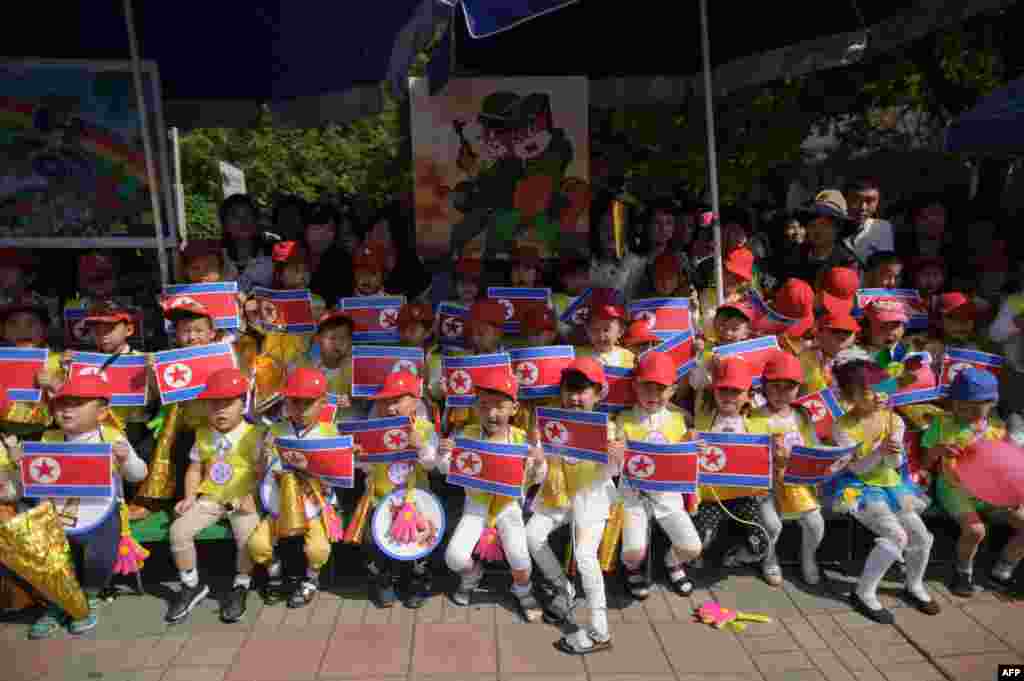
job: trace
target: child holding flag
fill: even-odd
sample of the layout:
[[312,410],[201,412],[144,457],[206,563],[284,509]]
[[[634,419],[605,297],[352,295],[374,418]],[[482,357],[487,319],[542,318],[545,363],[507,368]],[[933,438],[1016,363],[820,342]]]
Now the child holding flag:
[[[44,369],[37,373],[35,383],[44,393],[44,399],[37,403],[6,401],[0,419],[0,428],[3,432],[17,436],[24,440],[36,440],[52,424],[53,418],[45,400],[56,391],[64,377],[60,353],[49,351]],[[46,348],[49,314],[46,302],[34,293],[0,307],[0,327],[5,345],[18,348]]]
[[869,555],[855,589],[850,596],[853,608],[876,623],[893,624],[893,614],[878,601],[877,588],[887,570],[903,557],[906,565],[906,599],[924,614],[935,615],[941,610],[939,604],[932,599],[923,582],[934,538],[919,516],[928,503],[924,493],[910,481],[903,446],[905,426],[903,419],[887,407],[888,395],[874,390],[890,378],[886,372],[868,360],[855,359],[835,367],[835,374],[843,396],[850,405],[849,411],[838,420],[833,429],[834,444],[843,447],[857,445],[856,453],[843,471],[824,486],[823,492],[835,512],[848,513],[877,536],[875,547]]
[[827,388],[838,390],[832,370],[840,354],[854,348],[861,325],[847,312],[833,310],[826,313],[816,321],[817,330],[815,346],[804,350],[799,356],[804,373],[804,377],[801,383],[801,394],[811,394]]
[[[266,566],[271,579],[280,579],[283,565],[275,559],[274,552],[277,541],[284,537],[300,535],[304,537],[304,552],[307,562],[306,573],[288,599],[288,608],[301,608],[311,603],[319,589],[319,573],[330,557],[332,536],[328,526],[337,520],[334,511],[334,492],[317,478],[300,473],[284,470],[284,463],[296,465],[292,457],[278,455],[275,438],[303,438],[314,439],[338,437],[336,425],[319,422],[319,417],[326,403],[328,383],[323,373],[313,368],[297,368],[288,376],[283,392],[284,398],[283,421],[270,427],[270,437],[264,441],[261,457],[270,473],[279,481],[281,514],[277,518],[265,517],[249,537],[248,548],[253,560],[258,564]],[[291,518],[287,510],[294,508],[303,509],[302,518]]]
[[[139,458],[121,431],[101,424],[107,418],[111,393],[108,383],[98,374],[77,374],[61,385],[52,399],[53,412],[60,430],[47,430],[42,437],[43,443],[112,443],[112,467],[116,474],[114,496],[123,497],[122,481],[137,482],[146,477],[147,464]],[[67,535],[72,547],[80,547],[82,551],[82,586],[87,596],[89,612],[86,617],[68,622],[65,613],[56,605],[51,603],[47,610],[32,626],[29,633],[31,639],[51,638],[65,623],[72,634],[83,634],[97,625],[98,594],[107,584],[112,576],[122,535],[121,514],[114,509],[99,526],[85,534]],[[52,498],[53,503],[62,519],[74,526],[78,517],[78,498]],[[15,464],[24,455],[20,443],[8,447],[8,454]]]
[[[449,542],[445,557],[447,566],[460,577],[459,585],[451,597],[456,606],[469,606],[473,592],[483,578],[483,566],[474,560],[474,550],[487,528],[495,528],[512,571],[513,582],[512,589],[526,620],[535,620],[541,611],[531,589],[531,562],[527,544],[522,508],[516,499],[485,492],[467,491],[463,513]],[[510,424],[519,409],[517,380],[507,368],[494,368],[480,374],[475,382],[477,423],[465,426],[458,435],[463,437],[509,444],[527,444],[527,432]],[[444,476],[449,473],[455,441],[447,438],[439,442],[437,467]],[[535,472],[543,463],[543,452],[537,444],[531,447],[526,481],[535,480]]]
[[170,546],[175,565],[180,574],[181,588],[166,615],[167,622],[181,622],[209,592],[209,587],[199,579],[195,544],[196,535],[225,517],[229,519],[237,547],[236,574],[232,588],[221,604],[220,617],[225,623],[237,622],[244,616],[253,563],[247,547],[250,537],[260,521],[255,498],[263,464],[259,457],[266,430],[244,419],[249,382],[238,369],[222,369],[211,375],[205,390],[199,397],[209,408],[208,424],[197,431],[185,477],[185,495],[174,507],[178,517],[170,526]]
[[617,291],[613,289],[593,289],[590,298],[590,313],[587,328],[590,345],[577,348],[577,357],[594,356],[603,366],[630,369],[635,366],[635,356],[631,351],[618,345],[625,331],[626,316],[624,306],[619,303]]
[[[738,303],[744,300],[749,292],[756,289],[753,282],[754,257],[751,251],[743,246],[730,251],[726,256],[723,263],[724,303]],[[718,300],[716,286],[712,286],[701,291],[699,305],[704,325],[703,331],[705,338],[726,342],[716,336],[715,320],[717,319]]]
[[[626,482],[623,486],[625,510],[622,557],[626,570],[626,585],[633,597],[642,601],[649,596],[650,584],[642,563],[648,557],[651,519],[656,520],[670,539],[671,545],[665,556],[665,564],[671,586],[679,595],[686,596],[693,592],[693,583],[686,574],[684,564],[697,559],[701,552],[701,540],[687,511],[682,493],[642,491],[631,487]],[[676,388],[676,364],[666,353],[650,352],[640,359],[634,380],[638,404],[616,417],[617,446],[624,447],[627,440],[664,444],[681,442],[687,439],[687,427],[683,413],[671,404]]]
[[949,403],[950,412],[934,420],[922,439],[927,467],[941,461],[941,471],[936,482],[937,497],[941,506],[960,525],[960,536],[957,546],[957,561],[950,585],[950,592],[962,597],[971,597],[974,593],[973,566],[977,551],[987,532],[986,521],[1005,520],[1013,530],[1013,534],[993,568],[990,577],[992,582],[1004,589],[1010,586],[1014,572],[1024,556],[1024,509],[998,508],[971,496],[957,481],[957,461],[967,447],[979,440],[1006,440],[1006,427],[991,413],[999,399],[998,381],[992,373],[970,366],[958,372],[950,386]]
[[[371,399],[375,402],[371,418],[400,417],[409,418],[413,425],[409,446],[417,452],[418,461],[406,462],[357,464],[366,474],[367,493],[371,495],[369,518],[377,507],[389,494],[402,487],[429,489],[429,468],[436,466],[437,450],[437,435],[432,422],[416,414],[422,395],[423,379],[406,371],[390,372],[381,390]],[[370,532],[366,532],[363,539],[363,548],[371,578],[371,596],[381,608],[391,607],[396,600],[395,577],[401,577],[405,607],[413,609],[421,607],[429,596],[430,584],[429,557],[410,562],[407,569],[402,569],[402,563],[392,560],[377,547]],[[401,569],[402,575],[395,574]]]
[[[614,441],[614,424],[608,422],[609,462],[606,466],[595,462],[552,456],[539,466],[536,476],[544,481],[535,502],[534,512],[526,528],[527,540],[531,555],[546,578],[556,588],[556,593],[545,609],[545,621],[561,623],[568,617],[575,600],[575,590],[548,542],[551,533],[565,524],[573,523],[574,558],[582,579],[591,619],[589,626],[559,640],[558,648],[573,654],[585,654],[610,647],[605,587],[598,552],[616,495],[612,479],[621,469],[624,446]],[[580,358],[561,372],[560,403],[563,409],[593,412],[607,380],[603,368],[594,358]]]
[[[801,528],[801,568],[804,581],[810,585],[819,584],[822,577],[815,556],[825,534],[825,523],[813,489],[809,486],[786,484],[783,479],[791,450],[795,446],[816,446],[818,442],[814,426],[808,414],[802,409],[791,406],[803,383],[803,369],[799,359],[787,352],[779,352],[767,362],[763,374],[766,405],[755,410],[750,416],[755,428],[773,435],[775,463],[774,495],[762,499],[762,517],[771,517],[772,511],[783,520],[797,520]],[[762,562],[762,573],[767,583],[778,586],[783,580],[775,549],[776,537]],[[770,503],[774,508],[765,510]]]
[[320,371],[326,376],[328,383],[328,391],[338,396],[338,412],[335,421],[365,416],[365,410],[353,404],[351,397],[352,387],[352,340],[354,323],[349,313],[338,309],[334,309],[326,312],[319,317],[315,339],[319,352],[316,358],[309,357],[309,353],[289,366],[289,373],[300,367],[310,368]]
[[[424,349],[424,377],[431,375],[431,371],[441,372],[439,347],[431,344],[431,336],[434,326],[434,311],[429,303],[404,303],[398,314],[397,324],[401,346]],[[417,403],[417,415],[430,421],[432,413],[427,399],[421,393]]]
[[661,339],[652,332],[647,320],[639,319],[634,321],[630,324],[626,335],[622,341],[622,345],[638,356],[656,347],[662,343]]
[[364,244],[358,248],[352,258],[354,291],[354,295],[358,297],[387,296],[382,287],[383,287],[386,266],[385,256],[372,245]]

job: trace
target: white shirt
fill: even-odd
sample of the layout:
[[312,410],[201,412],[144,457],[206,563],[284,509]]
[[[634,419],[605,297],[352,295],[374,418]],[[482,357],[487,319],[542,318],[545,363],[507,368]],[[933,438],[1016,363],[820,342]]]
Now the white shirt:
[[989,330],[989,336],[992,341],[1003,345],[1003,352],[1012,368],[1017,371],[1024,371],[1024,336],[1017,327],[1014,320],[1018,313],[1019,301],[1016,296],[1010,296],[1002,302],[997,316]]
[[866,263],[872,254],[878,252],[895,250],[894,235],[892,224],[885,220],[869,218],[861,226],[859,231],[844,241],[862,263]]

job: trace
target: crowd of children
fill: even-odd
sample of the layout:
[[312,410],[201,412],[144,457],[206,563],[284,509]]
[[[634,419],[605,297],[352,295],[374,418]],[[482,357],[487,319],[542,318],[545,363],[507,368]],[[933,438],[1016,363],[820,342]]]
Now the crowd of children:
[[[400,464],[357,463],[370,511],[398,488],[439,489],[451,469],[456,437],[528,446],[524,485],[538,489],[528,503],[487,491],[446,492],[453,528],[442,556],[457,580],[450,599],[466,607],[485,573],[477,548],[483,536],[500,543],[512,577],[511,591],[525,619],[561,623],[570,617],[577,596],[573,580],[548,541],[554,531],[566,525],[591,620],[557,643],[567,653],[582,654],[610,647],[605,571],[598,554],[610,531],[621,531],[621,574],[627,591],[638,600],[649,596],[652,526],[661,527],[670,542],[664,558],[668,585],[683,597],[695,588],[691,576],[730,519],[739,522],[745,540],[725,551],[724,566],[756,565],[771,586],[784,582],[776,547],[786,521],[800,525],[800,576],[811,586],[823,580],[816,556],[825,534],[824,512],[848,513],[877,537],[850,600],[853,607],[878,623],[893,621],[876,594],[880,579],[897,560],[906,565],[906,599],[925,614],[940,611],[923,582],[934,538],[920,518],[932,495],[961,528],[951,589],[964,597],[974,592],[973,562],[989,522],[1007,522],[1015,531],[992,571],[993,583],[1008,586],[1024,554],[1024,509],[995,508],[971,496],[957,481],[956,460],[977,439],[1006,439],[1008,429],[992,414],[1000,392],[995,376],[975,367],[958,372],[945,398],[924,408],[892,407],[884,386],[891,377],[935,387],[947,348],[990,349],[977,324],[980,306],[965,293],[944,290],[941,261],[908,262],[928,323],[916,333],[907,331],[912,311],[898,299],[880,299],[858,310],[858,288],[897,289],[903,263],[894,253],[874,254],[863,273],[849,267],[828,268],[813,283],[790,278],[771,294],[761,290],[750,249],[733,245],[724,256],[724,291],[695,290],[686,260],[666,251],[653,262],[653,297],[684,299],[695,331],[694,366],[686,376],[645,321],[631,319],[620,291],[588,287],[586,261],[565,261],[559,272],[566,288],[551,295],[549,309],[533,310],[516,338],[506,335],[506,307],[484,296],[481,262],[464,256],[455,266],[455,303],[467,307],[465,350],[441,350],[437,311],[430,304],[406,303],[397,316],[400,344],[425,351],[424,372],[394,370],[372,400],[352,397],[353,316],[339,308],[321,309],[313,334],[291,335],[262,329],[258,303],[241,297],[242,329],[231,334],[219,330],[210,311],[194,299],[166,297],[161,306],[175,345],[184,348],[231,342],[239,367],[214,373],[196,399],[161,410],[156,432],[145,426],[160,403],[151,373],[146,408],[110,407],[111,390],[100,374],[68,376],[68,355],[53,350],[36,380],[44,399],[37,403],[4,401],[1,415],[0,486],[7,517],[26,507],[16,469],[25,441],[111,442],[119,496],[131,500],[134,521],[162,508],[173,510],[169,547],[182,584],[166,614],[167,622],[181,622],[210,592],[198,569],[196,534],[226,518],[237,543],[236,577],[220,605],[224,622],[242,618],[256,565],[267,571],[266,599],[300,609],[315,600],[348,495],[303,472],[291,451],[278,452],[278,439],[338,437],[340,421],[388,416],[410,419],[415,460]],[[772,490],[702,484],[695,493],[642,491],[620,482],[628,442],[681,443],[699,432],[769,435],[774,459]],[[575,359],[562,371],[557,395],[536,403],[520,401],[519,380],[509,368],[489,369],[474,376],[475,406],[446,409],[442,356],[496,353],[517,346],[542,347],[562,343],[575,345]],[[535,406],[594,413],[609,390],[609,370],[631,370],[635,403],[608,420],[607,463],[547,454],[541,445]],[[381,606],[422,606],[433,585],[429,559],[403,562],[384,552],[364,533],[360,538],[372,597]],[[65,623],[74,634],[96,626],[96,594],[110,579],[122,516],[112,513],[108,522],[71,543],[84,545],[83,584],[91,599],[89,616]],[[79,299],[95,352],[131,355],[135,320],[129,307],[105,295]],[[18,296],[0,309],[0,331],[8,346],[49,348],[53,310],[12,281]],[[786,483],[783,475],[794,446],[856,446],[849,463],[822,487]],[[303,290],[310,282],[308,255],[300,242],[281,242],[272,249],[274,287]],[[226,265],[217,243],[193,242],[180,253],[186,283],[220,282]],[[360,246],[352,258],[352,287],[358,296],[383,296],[384,260],[371,246]],[[717,347],[767,335],[777,336],[779,349],[763,365],[715,354]],[[824,435],[797,398],[830,388],[844,413]],[[522,246],[513,253],[510,286],[536,287],[544,264],[538,252]],[[297,582],[285,588],[281,539],[301,536],[306,564]],[[907,428],[921,435],[921,470],[935,470],[933,489],[910,477]],[[293,490],[303,512],[296,521],[259,493],[268,479],[275,488]],[[52,603],[31,629],[32,638],[51,637],[66,621]],[[1005,342],[1023,327],[1016,315],[993,340]],[[339,398],[334,422],[320,421],[330,393]],[[533,584],[533,564],[553,589],[545,594]],[[6,275],[28,261],[8,256],[3,263]],[[764,319],[765,303],[784,321]]]

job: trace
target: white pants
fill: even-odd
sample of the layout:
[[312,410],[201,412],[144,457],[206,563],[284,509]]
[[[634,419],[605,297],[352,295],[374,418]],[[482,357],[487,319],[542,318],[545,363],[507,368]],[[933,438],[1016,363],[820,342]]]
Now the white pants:
[[777,563],[777,559],[775,549],[783,528],[782,520],[775,505],[774,495],[768,495],[758,498],[761,522],[768,536],[769,545],[765,560],[771,563]]
[[665,557],[666,565],[673,566],[693,559],[700,555],[702,547],[699,535],[693,522],[686,510],[683,498],[680,493],[638,493],[634,490],[625,493],[624,500],[623,554],[630,553],[645,553],[648,549],[649,523],[652,515],[668,536],[672,545],[672,551],[667,551]]
[[[488,507],[466,498],[463,513],[449,542],[445,556],[446,563],[450,570],[458,574],[465,574],[474,568],[473,551],[487,525],[488,517]],[[532,564],[527,546],[525,526],[521,507],[517,501],[513,500],[497,515],[496,528],[501,540],[503,550],[513,571],[528,571]]]
[[[604,581],[597,554],[606,524],[606,519],[581,527],[577,525],[573,528],[575,535],[574,557],[580,575],[588,606],[591,610],[607,608]],[[562,585],[567,579],[561,564],[548,543],[550,533],[574,520],[570,511],[561,511],[541,506],[533,515],[526,528],[527,541],[530,553],[545,577],[556,586]]]

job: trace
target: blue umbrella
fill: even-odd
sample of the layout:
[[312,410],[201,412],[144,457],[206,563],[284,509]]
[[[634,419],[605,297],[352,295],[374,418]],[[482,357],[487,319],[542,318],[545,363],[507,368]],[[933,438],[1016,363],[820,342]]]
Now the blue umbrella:
[[964,152],[988,155],[1015,155],[1024,154],[1024,78],[1020,78],[1001,89],[984,98],[972,109],[962,115],[947,128],[944,148],[951,152]]

